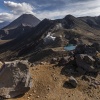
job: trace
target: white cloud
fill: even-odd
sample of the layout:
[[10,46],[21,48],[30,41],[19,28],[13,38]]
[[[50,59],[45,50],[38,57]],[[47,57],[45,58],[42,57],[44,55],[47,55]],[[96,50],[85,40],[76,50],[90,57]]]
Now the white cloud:
[[5,21],[0,21],[0,23],[3,23]]
[[42,19],[44,18],[53,19],[60,18],[68,14],[70,14],[70,12],[65,10],[61,11],[55,10],[57,11],[45,11],[41,13],[42,12],[38,12],[35,14],[38,18]]
[[14,19],[14,15],[9,13],[0,13],[0,22],[8,21],[12,21],[10,20]]
[[33,11],[35,8],[29,4],[24,2],[22,3],[17,3],[10,1],[4,1],[5,6],[7,6],[10,11],[11,12],[8,12],[0,13],[0,22],[8,21],[12,21],[21,15],[25,13],[26,13],[29,14],[27,13],[34,14]]
[[29,4],[24,2],[22,3],[17,3],[10,1],[4,1],[4,3],[10,10],[11,8],[11,12],[14,14],[18,14],[27,13],[32,13],[33,15],[33,11],[34,7]]
[[[5,6],[8,7],[8,11],[10,12],[0,13],[0,22],[7,21],[12,21],[21,15],[25,13],[30,13],[41,19],[47,18],[52,19],[59,18],[63,18],[65,15],[70,14],[74,15],[75,16],[98,16],[100,13],[100,0],[89,0],[85,1],[87,0],[80,2],[82,1],[78,0],[75,2],[69,2],[69,3],[66,1],[68,3],[65,3],[63,8],[60,8],[61,6],[58,7],[58,9],[53,8],[53,10],[47,9],[41,10],[41,11],[38,9],[39,5],[35,8],[30,4],[28,3],[22,2],[24,3],[16,3],[12,1],[4,1]],[[42,7],[41,5],[40,9]],[[64,1],[66,0],[64,0],[62,0]],[[69,1],[71,0],[67,0]],[[59,5],[61,5],[60,3]],[[59,3],[59,0],[58,1]]]
[[53,19],[58,18],[63,18],[65,15],[70,14],[71,14],[77,17],[82,16],[96,16],[100,15],[100,0],[94,0],[96,1],[91,0],[87,1],[83,1],[81,2],[82,1],[73,3],[66,4],[64,9],[52,11],[44,11],[41,13],[42,12],[37,12],[36,15],[37,16],[42,19],[43,17],[44,19],[44,16],[47,18]]

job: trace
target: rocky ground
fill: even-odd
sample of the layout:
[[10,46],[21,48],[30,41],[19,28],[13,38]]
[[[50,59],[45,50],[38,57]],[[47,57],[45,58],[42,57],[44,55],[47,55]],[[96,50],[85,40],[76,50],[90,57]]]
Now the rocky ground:
[[100,100],[100,84],[98,85],[93,85],[93,84],[96,80],[99,81],[100,81],[100,75],[99,73],[96,77],[92,76],[82,75],[74,78],[77,80],[78,84],[76,88],[74,88],[68,83],[69,79],[70,76],[62,74],[63,66],[56,66],[53,64],[46,63],[42,64],[39,64],[35,66],[30,67],[31,72],[33,80],[33,88],[31,88],[31,90],[24,95],[13,99],[8,99],[11,100]]
[[[45,60],[46,58],[43,60],[42,61],[40,60],[36,62],[32,63],[33,62],[28,62],[28,60],[17,60],[9,63],[3,62],[3,67],[2,65],[2,61],[1,64],[0,85],[0,95],[5,98],[13,98],[8,100],[100,100],[100,44],[96,43],[93,44],[89,45],[83,44],[77,45],[75,49],[71,51],[66,51],[67,54],[60,56],[57,54],[58,56],[45,56],[49,58],[50,59]],[[55,50],[53,51],[57,51],[61,50],[61,48],[57,49],[53,48]],[[21,93],[25,93],[25,94],[18,96],[19,94],[23,94]],[[4,91],[8,92],[7,93],[7,95],[6,95]],[[8,78],[6,79],[4,81],[4,78]],[[53,52],[54,55],[56,53],[54,52]],[[11,76],[9,79],[9,75]],[[53,53],[49,54],[51,55]],[[33,88],[32,86],[33,84]]]

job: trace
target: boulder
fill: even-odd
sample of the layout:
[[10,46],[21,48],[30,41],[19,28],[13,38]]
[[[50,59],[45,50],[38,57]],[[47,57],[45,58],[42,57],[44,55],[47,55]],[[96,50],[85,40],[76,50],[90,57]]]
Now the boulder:
[[97,66],[96,68],[95,65],[95,59],[93,57],[86,54],[78,54],[74,57],[76,58],[76,62],[77,66],[82,68],[88,72],[97,72],[98,70]]
[[51,64],[54,64],[59,61],[58,60],[57,58],[52,58],[51,60]]
[[17,60],[15,61],[9,62],[5,62],[3,66],[2,71],[0,68],[0,96],[4,98],[12,98],[25,93],[32,87],[32,80],[29,70],[28,66],[28,62],[26,61],[21,61]]
[[78,83],[76,79],[72,76],[69,78],[69,82],[75,89],[77,87]]
[[70,59],[70,56],[65,56],[67,57],[62,57],[58,64],[60,65],[64,65],[68,63],[69,63]]

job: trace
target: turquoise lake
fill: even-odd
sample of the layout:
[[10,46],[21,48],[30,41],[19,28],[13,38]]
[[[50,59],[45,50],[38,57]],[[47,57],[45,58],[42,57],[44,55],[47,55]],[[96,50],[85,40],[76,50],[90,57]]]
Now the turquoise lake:
[[76,47],[76,45],[70,44],[66,46],[65,45],[64,50],[69,51],[71,51],[75,49]]

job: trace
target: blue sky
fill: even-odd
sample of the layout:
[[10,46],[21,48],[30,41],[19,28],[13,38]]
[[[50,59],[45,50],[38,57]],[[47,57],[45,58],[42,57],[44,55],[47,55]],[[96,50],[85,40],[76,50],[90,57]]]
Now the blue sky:
[[100,0],[7,0],[3,1],[5,0],[0,0],[0,22],[8,21],[12,21],[21,15],[25,13],[30,13],[34,15],[40,19],[48,18],[51,19],[63,18],[65,15],[70,14],[71,14],[77,17],[78,16],[96,16],[100,15]]

